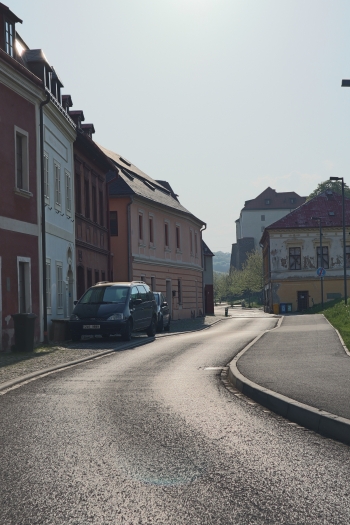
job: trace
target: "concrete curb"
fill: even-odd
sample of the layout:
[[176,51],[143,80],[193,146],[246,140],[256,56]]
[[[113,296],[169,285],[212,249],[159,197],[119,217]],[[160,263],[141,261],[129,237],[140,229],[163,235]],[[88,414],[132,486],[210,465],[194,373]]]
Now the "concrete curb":
[[[240,373],[237,367],[238,360],[262,337],[272,330],[266,330],[256,338],[240,352],[236,356],[229,364],[228,373],[228,379],[235,388],[261,405],[289,420],[329,438],[337,440],[346,444],[350,444],[350,420],[299,402],[263,387],[255,383],[244,376]],[[283,321],[282,317],[279,323],[273,330],[279,329]]]
[[0,384],[0,393],[22,383],[27,382],[44,375],[48,374],[95,359],[99,357],[105,356],[120,350],[126,350],[145,345],[157,339],[161,339],[163,337],[181,335],[207,329],[229,318],[224,318],[216,321],[216,322],[209,326],[185,332],[182,332],[165,334],[144,340],[124,345],[120,348],[111,349],[98,352],[80,359],[59,364],[48,368],[42,369],[6,382]]

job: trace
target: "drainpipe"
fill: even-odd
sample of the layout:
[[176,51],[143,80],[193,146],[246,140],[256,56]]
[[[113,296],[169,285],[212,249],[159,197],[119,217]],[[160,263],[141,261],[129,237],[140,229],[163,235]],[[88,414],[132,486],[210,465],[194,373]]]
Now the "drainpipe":
[[134,199],[131,195],[130,200],[130,201],[127,206],[127,224],[128,246],[128,281],[132,281],[132,252],[131,231],[131,206]]
[[[204,274],[204,255],[202,249],[202,242],[201,241],[201,243],[202,259],[202,267],[203,271],[202,272],[202,307],[203,315],[204,317],[206,313],[205,310],[205,285],[203,276]],[[204,228],[200,230],[200,234],[201,233],[207,229],[207,224],[204,224]],[[201,240],[202,241],[202,235],[201,236]]]
[[46,285],[46,233],[45,204],[44,181],[44,143],[43,120],[43,106],[49,103],[51,96],[49,91],[45,88],[46,95],[46,99],[40,103],[40,149],[41,183],[41,223],[42,245],[42,278],[43,300],[43,313],[44,343],[48,343],[47,318],[47,308]]

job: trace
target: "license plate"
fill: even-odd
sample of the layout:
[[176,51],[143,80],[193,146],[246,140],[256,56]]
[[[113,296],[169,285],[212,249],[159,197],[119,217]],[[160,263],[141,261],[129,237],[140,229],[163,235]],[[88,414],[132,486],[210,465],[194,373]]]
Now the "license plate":
[[83,329],[100,329],[100,325],[83,325]]

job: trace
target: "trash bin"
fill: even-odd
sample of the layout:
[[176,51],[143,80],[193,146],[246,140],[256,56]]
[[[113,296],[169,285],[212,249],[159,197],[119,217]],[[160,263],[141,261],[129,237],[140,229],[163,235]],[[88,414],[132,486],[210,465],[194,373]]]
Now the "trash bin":
[[12,315],[14,322],[15,340],[15,344],[12,350],[19,352],[32,352],[34,348],[34,332],[36,315],[32,313],[18,313]]
[[279,314],[279,304],[277,303],[278,304],[273,304],[273,314]]
[[228,317],[228,307],[225,307],[225,316]]

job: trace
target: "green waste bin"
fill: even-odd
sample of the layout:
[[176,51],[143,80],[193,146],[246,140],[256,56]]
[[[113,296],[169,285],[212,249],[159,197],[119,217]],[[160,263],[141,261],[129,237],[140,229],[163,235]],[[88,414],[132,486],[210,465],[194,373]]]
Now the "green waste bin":
[[34,348],[34,332],[36,315],[32,313],[18,313],[12,315],[14,322],[15,340],[15,344],[12,349],[18,352],[32,352]]

